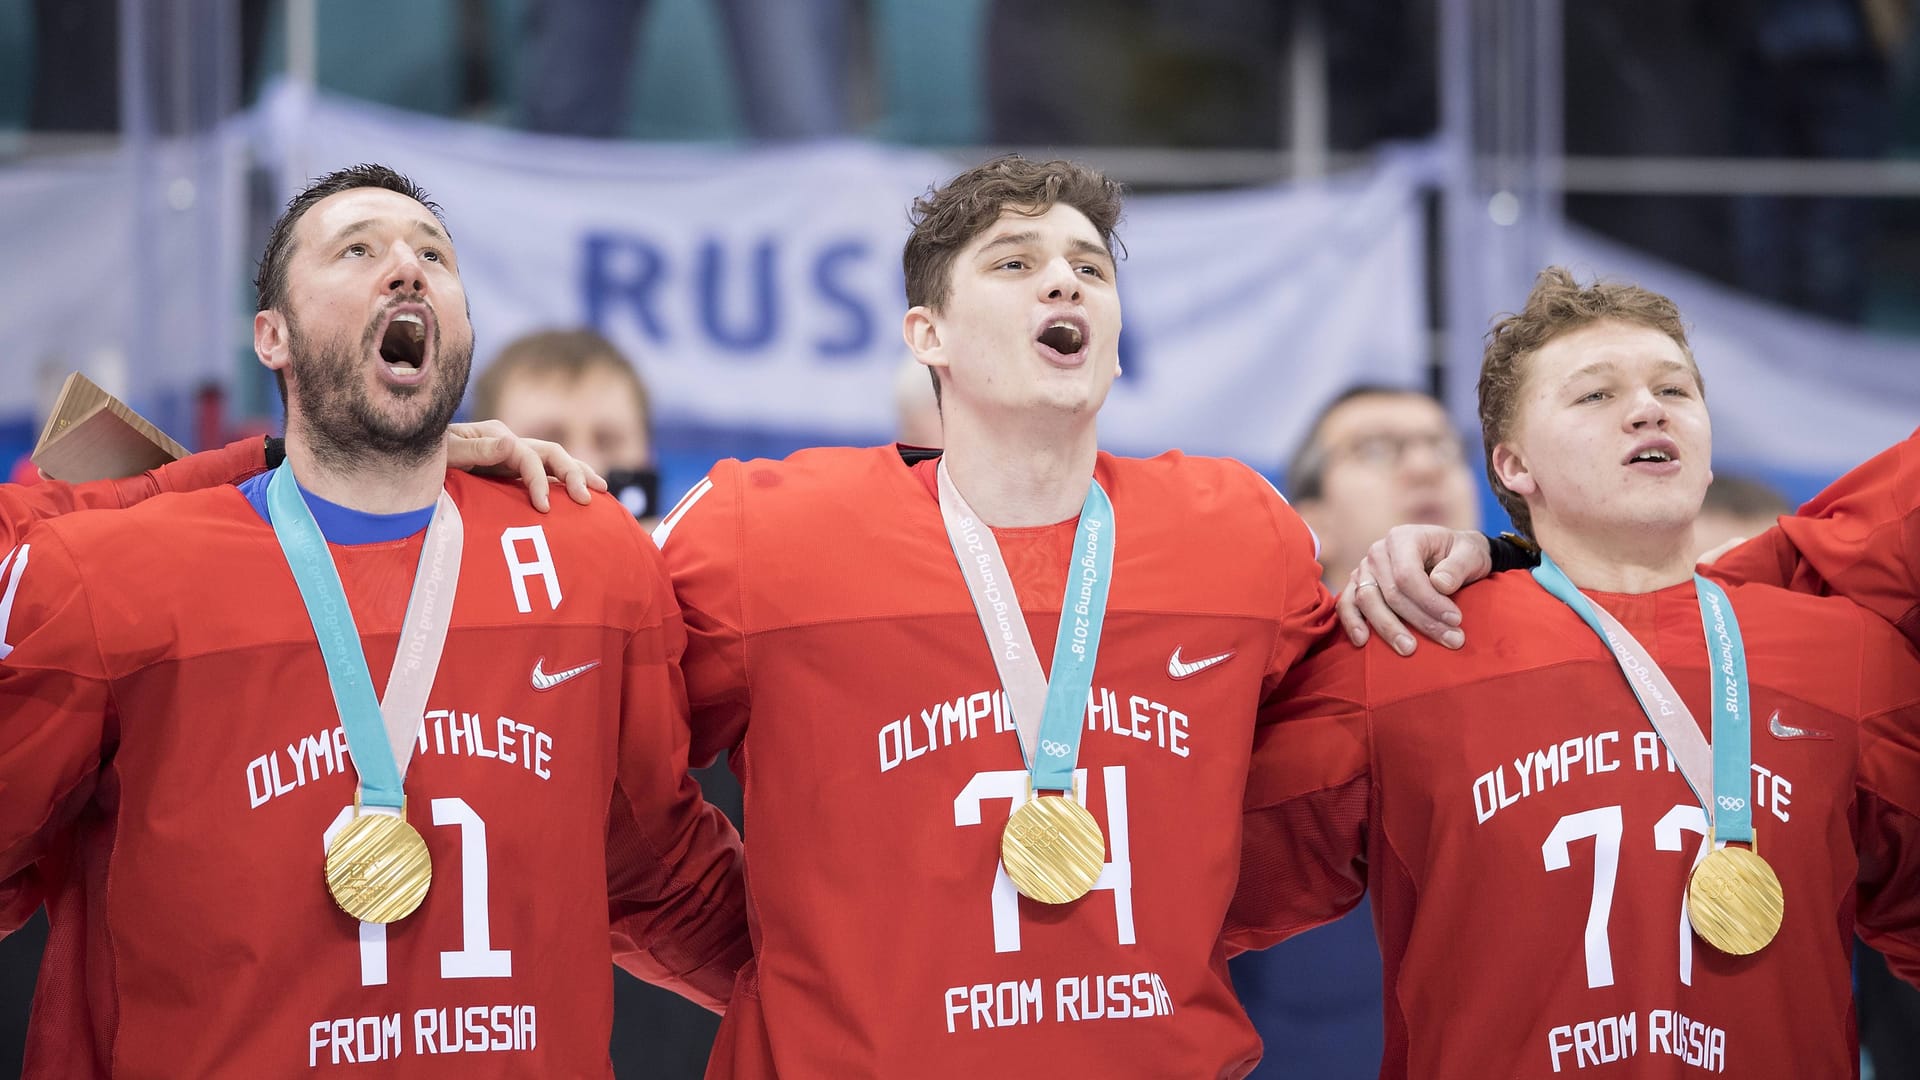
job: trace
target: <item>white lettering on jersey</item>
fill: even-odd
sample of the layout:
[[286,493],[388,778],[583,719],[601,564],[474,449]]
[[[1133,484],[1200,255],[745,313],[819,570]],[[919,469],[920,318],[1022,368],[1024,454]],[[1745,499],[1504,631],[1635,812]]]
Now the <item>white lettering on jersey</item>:
[[4,660],[14,649],[6,640],[11,613],[19,583],[27,566],[31,545],[23,545],[8,554],[5,560],[0,560],[0,579],[5,581],[4,592],[0,594],[0,660]]
[[[551,779],[556,744],[553,735],[507,716],[448,709],[426,709],[414,751],[416,759],[432,754],[487,759],[527,772],[543,781]],[[350,752],[343,727],[335,725],[268,750],[247,762],[245,780],[250,808],[256,809],[326,777],[351,770]]]
[[1576,1071],[1613,1064],[1642,1054],[1667,1055],[1680,1059],[1682,1063],[1709,1073],[1726,1072],[1727,1038],[1726,1030],[1689,1017],[1675,1010],[1649,1009],[1560,1024],[1547,1030],[1547,1056],[1553,1072]]
[[1572,1067],[1581,1069],[1594,1065],[1609,1064],[1634,1056],[1638,1051],[1638,1023],[1636,1014],[1629,1013],[1554,1027],[1549,1032],[1549,1052],[1554,1073],[1562,1071],[1564,1055],[1573,1055]]
[[[1626,739],[1616,730],[1575,737],[1537,749],[1498,764],[1474,780],[1471,792],[1477,824],[1485,824],[1506,808],[1575,780],[1617,771],[1627,763]],[[1790,821],[1791,781],[1756,762],[1752,766],[1752,794],[1756,808],[1770,811],[1781,822]],[[1677,772],[1677,764],[1654,731],[1648,730],[1632,733],[1632,768],[1641,772]]]
[[403,1041],[403,1013],[323,1019],[309,1025],[309,1069],[316,1069],[396,1060],[408,1055],[420,1056],[465,1053],[531,1052],[537,1048],[537,1010],[533,1004],[485,1004],[417,1009],[412,1014],[412,1050]]
[[652,533],[652,539],[657,547],[663,547],[674,528],[691,508],[715,486],[709,476],[703,479],[682,498],[669,514],[656,525]]
[[1049,981],[1046,976],[950,987],[943,992],[947,1034],[1023,1026],[1051,1021],[1059,1023],[1172,1016],[1174,1008],[1162,978],[1155,972],[1133,972],[1116,974],[1072,975],[1053,979],[1053,1012],[1047,1012],[1043,983]]
[[310,1025],[309,1042],[309,1068],[378,1062],[398,1058],[401,1052],[400,1014],[393,1014],[320,1020]]
[[[900,719],[891,720],[877,731],[878,769],[884,774],[926,754],[980,737],[983,732],[1001,736],[1016,729],[1003,690],[985,689],[928,705]],[[1102,687],[1091,687],[1087,700],[1085,730],[1128,738],[1159,747],[1182,759],[1191,756],[1188,738],[1192,723],[1187,713],[1138,694],[1126,696],[1124,709],[1118,692]]]
[[[548,543],[541,525],[508,528],[501,534],[501,545],[510,575],[518,612],[532,613],[526,583],[527,578],[537,576],[543,579],[550,607],[557,611],[563,598]],[[522,542],[530,543],[536,557],[530,562],[520,560],[517,545]]]
[[532,1051],[537,1045],[537,1016],[535,1005],[472,1006],[461,1008],[419,1009],[413,1016],[415,1054],[424,1055],[469,1052]]

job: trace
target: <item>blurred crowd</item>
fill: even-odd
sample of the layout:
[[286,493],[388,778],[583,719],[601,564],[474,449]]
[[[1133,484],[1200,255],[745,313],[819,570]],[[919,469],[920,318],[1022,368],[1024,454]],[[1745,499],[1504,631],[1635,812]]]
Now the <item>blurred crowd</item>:
[[[1042,5],[993,0],[430,0],[396,6],[373,0],[330,0],[316,6],[315,75],[321,87],[409,110],[576,136],[683,140],[871,137],[911,144],[1265,149],[1288,146],[1292,51],[1298,34],[1312,34],[1325,71],[1327,148],[1337,154],[1431,135],[1439,125],[1435,0],[1332,5],[1321,0],[1068,0]],[[1719,157],[1862,161],[1904,156],[1920,145],[1912,10],[1908,0],[1623,0],[1601,5],[1563,5],[1564,149],[1572,156]],[[1830,195],[1587,193],[1567,199],[1572,219],[1767,299],[1845,321],[1903,330],[1920,322],[1920,217],[1906,200]],[[120,124],[118,0],[0,1],[0,131],[109,132]],[[286,0],[236,0],[230,7],[169,1],[148,6],[149,40],[230,31],[237,56],[230,102],[237,108],[288,67]],[[166,105],[222,70],[200,61],[177,71],[157,60],[149,66],[159,124],[190,113]]]

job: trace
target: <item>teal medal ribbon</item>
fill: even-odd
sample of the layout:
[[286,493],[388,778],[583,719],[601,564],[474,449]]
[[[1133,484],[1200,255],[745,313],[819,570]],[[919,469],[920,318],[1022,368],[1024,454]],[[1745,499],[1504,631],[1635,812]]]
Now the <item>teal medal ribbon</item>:
[[1716,673],[1711,747],[1705,746],[1690,713],[1644,647],[1614,619],[1577,588],[1545,552],[1532,574],[1541,587],[1571,608],[1610,648],[1655,730],[1674,757],[1721,842],[1751,843],[1753,832],[1749,799],[1751,756],[1749,691],[1744,650],[1730,601],[1717,585],[1696,574],[1694,579],[1705,636]]
[[1104,870],[1105,840],[1074,782],[1083,724],[1106,611],[1114,557],[1114,514],[1110,499],[1097,481],[1091,478],[1078,521],[1050,675],[1043,674],[1009,572],[990,528],[981,522],[950,479],[944,456],[937,468],[939,501],[948,536],[988,643],[1014,722],[1029,777],[1027,799],[1014,807],[1001,842],[1001,868],[1022,896],[1056,905],[1077,900],[1091,889]]
[[1063,601],[1036,755],[1029,763],[1035,791],[1070,790],[1107,606],[1113,558],[1113,512],[1108,496],[1096,481],[1090,483],[1075,536],[1074,554]]
[[329,889],[345,911],[365,921],[388,923],[411,913],[425,895],[432,874],[424,843],[406,821],[403,780],[445,644],[457,583],[464,528],[451,498],[442,491],[426,535],[385,695],[376,699],[360,638],[327,543],[296,483],[290,461],[277,467],[267,486],[268,515],[315,632],[358,781],[354,817],[328,845],[327,878]]
[[942,460],[938,472],[941,506],[955,554],[987,636],[1020,735],[1021,749],[1036,791],[1070,791],[1106,610],[1113,565],[1114,517],[1111,501],[1097,481],[1091,479],[1078,522],[1050,675],[1041,673],[1022,610],[995,539],[952,484]]
[[268,485],[267,500],[273,529],[298,587],[325,661],[330,689],[348,741],[351,756],[359,781],[359,800],[362,806],[400,809],[404,803],[401,775],[388,741],[366,660],[344,591],[324,537],[298,489],[289,462],[278,467]]
[[[1745,956],[1765,946],[1778,931],[1784,916],[1783,891],[1778,878],[1756,851],[1750,796],[1752,760],[1750,686],[1743,641],[1730,599],[1719,586],[1696,573],[1694,582],[1713,679],[1710,747],[1692,715],[1647,650],[1614,617],[1583,594],[1545,552],[1532,575],[1545,590],[1569,606],[1607,644],[1649,720],[1701,804],[1710,830],[1689,878],[1686,913],[1696,933],[1723,952]],[[1728,848],[1728,843],[1749,845],[1745,848]]]

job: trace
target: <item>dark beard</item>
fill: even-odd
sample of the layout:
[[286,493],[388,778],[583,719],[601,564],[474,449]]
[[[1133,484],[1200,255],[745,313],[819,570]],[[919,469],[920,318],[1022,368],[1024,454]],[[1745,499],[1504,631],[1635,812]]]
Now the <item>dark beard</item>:
[[297,411],[311,452],[327,467],[350,468],[377,459],[408,467],[426,461],[443,446],[447,429],[463,395],[470,368],[471,345],[460,351],[443,351],[437,325],[433,345],[433,374],[421,387],[388,388],[397,397],[410,400],[427,394],[427,407],[413,420],[388,416],[375,408],[361,368],[376,351],[380,319],[369,325],[355,353],[336,343],[313,350],[289,315],[288,336],[293,378],[288,381],[290,409]]

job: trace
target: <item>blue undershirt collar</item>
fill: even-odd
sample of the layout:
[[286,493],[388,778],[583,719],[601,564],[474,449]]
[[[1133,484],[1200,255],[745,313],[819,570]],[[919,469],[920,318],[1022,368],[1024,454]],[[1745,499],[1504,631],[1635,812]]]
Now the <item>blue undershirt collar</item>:
[[[406,538],[422,532],[431,521],[435,508],[432,503],[419,510],[388,514],[364,512],[328,501],[300,486],[299,491],[328,543],[348,545],[387,542]],[[267,488],[273,474],[269,469],[242,482],[237,486],[263,521],[271,522],[267,506]]]

